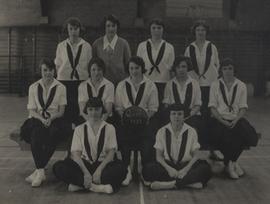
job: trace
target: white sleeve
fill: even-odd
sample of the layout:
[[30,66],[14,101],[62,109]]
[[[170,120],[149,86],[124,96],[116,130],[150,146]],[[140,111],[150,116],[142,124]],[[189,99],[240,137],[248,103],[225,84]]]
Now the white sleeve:
[[117,87],[116,89],[115,100],[115,109],[118,111],[123,111],[124,107],[123,106],[122,97],[123,87],[122,89],[123,85],[121,82],[120,82]]
[[29,88],[28,101],[27,108],[28,110],[33,109],[37,109],[37,105],[35,99],[35,93],[36,95],[34,88],[34,87],[32,84]]
[[82,152],[84,147],[83,146],[81,138],[82,138],[83,131],[80,131],[80,128],[82,127],[79,126],[75,128],[73,136],[71,148],[71,152],[80,151]]
[[107,152],[113,149],[116,150],[117,150],[118,146],[117,147],[116,133],[115,128],[111,125],[106,125],[106,130],[107,128],[106,132],[107,132],[106,134],[106,138],[108,138],[106,142],[107,144],[106,143],[106,147],[105,151]]
[[57,46],[56,53],[56,57],[54,61],[56,66],[57,67],[61,66],[62,62],[61,56],[62,56],[61,44],[59,43]]
[[59,88],[60,94],[59,101],[59,105],[67,105],[67,98],[66,87],[64,85],[60,85]]
[[165,149],[163,141],[163,139],[165,132],[164,134],[164,129],[159,129],[156,135],[156,141],[154,145],[154,148],[159,150],[163,152]]
[[213,83],[212,84],[210,88],[209,100],[208,107],[213,107],[217,108],[218,106],[218,102],[217,87],[215,82]]

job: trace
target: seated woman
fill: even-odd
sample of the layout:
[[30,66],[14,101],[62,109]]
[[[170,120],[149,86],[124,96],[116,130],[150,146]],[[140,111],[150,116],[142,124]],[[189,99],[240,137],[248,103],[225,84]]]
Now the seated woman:
[[128,185],[131,179],[130,159],[131,151],[135,143],[137,147],[141,151],[142,157],[142,163],[151,158],[151,152],[148,152],[151,148],[145,147],[149,144],[150,147],[151,139],[152,129],[156,127],[153,117],[158,109],[158,92],[154,82],[144,76],[145,71],[145,65],[143,59],[139,57],[131,57],[128,64],[128,72],[130,76],[119,83],[116,90],[115,103],[115,107],[117,112],[119,116],[123,119],[123,114],[125,110],[132,106],[137,106],[141,108],[146,112],[148,120],[148,126],[143,130],[135,130],[131,132],[129,128],[126,128],[122,123],[118,127],[118,137],[120,145],[120,149],[122,156],[123,161],[128,168],[128,173],[124,183],[124,185]]
[[211,177],[212,173],[209,164],[205,161],[198,158],[197,151],[200,147],[200,146],[197,140],[197,134],[195,130],[184,122],[184,111],[185,107],[181,104],[172,104],[168,110],[170,114],[170,122],[158,130],[154,147],[156,150],[156,161],[146,164],[143,168],[142,173],[145,183],[150,183],[150,188],[154,190],[165,189],[182,188],[187,186],[197,188],[203,188],[207,183]]
[[[185,122],[193,127],[197,130],[199,137],[199,143],[204,146],[207,142],[205,140],[206,135],[204,129],[205,129],[205,125],[200,116],[200,108],[202,103],[201,98],[201,91],[198,82],[194,79],[191,78],[188,74],[188,70],[192,69],[192,65],[189,57],[180,56],[175,59],[172,70],[176,76],[166,84],[163,102],[166,109],[170,104],[178,103],[176,104],[181,104],[184,106],[186,115],[185,116]],[[165,108],[165,115],[163,118],[163,126],[169,122],[168,116],[166,116],[167,112]]]
[[104,79],[105,68],[106,70],[105,64],[103,60],[99,58],[92,58],[90,62],[88,67],[89,79],[81,83],[79,87],[78,94],[79,95],[78,99],[80,110],[80,115],[82,116],[81,120],[83,120],[80,122],[85,122],[86,119],[87,121],[87,115],[84,114],[83,110],[87,101],[92,97],[97,97],[101,99],[105,108],[106,112],[106,113],[103,114],[103,120],[107,121],[108,117],[112,117],[112,109],[114,101],[114,86],[110,81],[105,78]]
[[248,107],[247,102],[247,92],[246,85],[241,81],[235,77],[235,69],[233,61],[228,58],[222,61],[220,66],[221,78],[211,85],[209,106],[213,116],[210,121],[211,141],[212,144],[224,154],[224,163],[226,167],[226,170],[230,178],[237,179],[245,173],[237,162],[238,159],[245,147],[256,146],[258,139],[255,129],[251,126],[247,120],[243,118]]
[[104,107],[100,98],[94,97],[89,99],[84,108],[84,112],[87,117],[87,121],[75,128],[71,149],[71,158],[68,158],[63,161],[59,161],[54,164],[53,169],[55,176],[69,185],[68,190],[71,191],[75,191],[83,189],[89,190],[94,192],[109,193],[115,192],[120,188],[121,184],[124,179],[127,172],[126,168],[122,162],[118,160],[114,160],[115,153],[117,149],[117,145],[115,129],[111,124],[109,124],[102,119],[102,115],[105,111]]
[[54,62],[48,59],[42,59],[39,66],[41,70],[42,78],[29,87],[29,92],[27,109],[29,110],[29,119],[26,120],[21,128],[21,138],[31,145],[31,149],[34,161],[36,166],[36,170],[32,174],[26,178],[27,182],[31,183],[32,187],[38,187],[46,178],[44,169],[54,152],[57,144],[64,139],[65,134],[63,132],[65,129],[65,123],[62,117],[67,103],[66,96],[66,89],[64,85],[57,81],[54,77],[56,74],[56,70]]

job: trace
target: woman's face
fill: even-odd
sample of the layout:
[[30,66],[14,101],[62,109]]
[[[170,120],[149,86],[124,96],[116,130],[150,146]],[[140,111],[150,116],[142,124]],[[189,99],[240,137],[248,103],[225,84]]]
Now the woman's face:
[[117,24],[114,24],[114,23],[110,21],[106,21],[105,26],[105,34],[108,36],[113,36],[117,34]]
[[223,78],[230,78],[234,77],[234,69],[233,65],[225,65],[227,66],[222,66],[221,69],[222,74]]
[[69,37],[76,38],[78,38],[80,35],[80,28],[76,26],[74,26],[70,24],[68,24],[67,27]]
[[174,111],[170,111],[170,120],[173,125],[175,125],[183,123],[184,119],[184,112],[183,110],[179,111],[175,110],[177,111],[172,110]]
[[152,38],[161,39],[162,39],[163,35],[163,30],[164,30],[162,25],[154,24],[153,24],[150,26],[150,30]]
[[87,110],[87,115],[89,119],[98,120],[100,120],[102,116],[102,107],[88,107]]
[[206,34],[207,32],[205,27],[201,25],[200,25],[196,27],[195,30],[195,35],[196,39],[198,39],[205,40],[206,38]]
[[142,77],[143,73],[142,75],[142,70],[141,66],[140,66],[133,62],[130,62],[129,65],[129,73],[131,78],[137,78]]
[[94,79],[98,80],[102,78],[103,78],[103,72],[101,68],[95,63],[93,64],[92,65],[90,71],[90,75],[92,79]]
[[42,79],[47,80],[51,80],[53,79],[55,74],[55,70],[53,69],[49,69],[46,64],[42,64],[41,67],[41,73]]
[[186,61],[181,61],[178,66],[175,67],[175,73],[176,77],[186,77],[187,75],[188,70],[188,66]]

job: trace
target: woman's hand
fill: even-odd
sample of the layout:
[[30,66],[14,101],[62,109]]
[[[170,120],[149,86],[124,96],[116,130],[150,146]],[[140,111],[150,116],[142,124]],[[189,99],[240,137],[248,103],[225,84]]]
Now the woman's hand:
[[181,179],[185,176],[186,176],[187,172],[188,171],[184,168],[179,171],[178,172],[178,178]]
[[177,178],[178,177],[178,173],[177,170],[173,169],[175,168],[169,167],[167,170],[168,173],[171,178]]

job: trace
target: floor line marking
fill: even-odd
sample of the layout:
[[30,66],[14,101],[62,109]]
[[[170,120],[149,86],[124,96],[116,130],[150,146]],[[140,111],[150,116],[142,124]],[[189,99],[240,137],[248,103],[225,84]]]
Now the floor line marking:
[[143,185],[141,181],[140,181],[139,185],[140,195],[140,204],[145,204],[143,190]]

